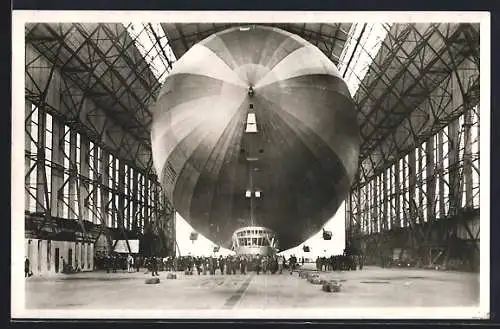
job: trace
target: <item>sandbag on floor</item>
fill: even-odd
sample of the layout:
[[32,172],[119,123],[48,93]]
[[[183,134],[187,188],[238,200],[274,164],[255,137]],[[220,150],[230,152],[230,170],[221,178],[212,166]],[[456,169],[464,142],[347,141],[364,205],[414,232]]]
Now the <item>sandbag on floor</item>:
[[154,278],[149,278],[145,280],[145,283],[148,284],[158,284],[160,283],[160,279],[156,277],[152,277]]
[[338,282],[334,280],[333,280],[331,281],[330,281],[323,283],[322,288],[323,291],[328,292],[340,292],[341,286],[342,285]]

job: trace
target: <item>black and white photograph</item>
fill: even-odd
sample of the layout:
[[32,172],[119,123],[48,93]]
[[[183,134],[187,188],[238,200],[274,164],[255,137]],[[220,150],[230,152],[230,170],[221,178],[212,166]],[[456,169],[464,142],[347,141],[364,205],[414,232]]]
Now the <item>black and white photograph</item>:
[[12,204],[11,306],[13,318],[120,319],[260,318],[323,319],[489,319],[490,49],[490,14],[483,12],[199,12],[13,11]]

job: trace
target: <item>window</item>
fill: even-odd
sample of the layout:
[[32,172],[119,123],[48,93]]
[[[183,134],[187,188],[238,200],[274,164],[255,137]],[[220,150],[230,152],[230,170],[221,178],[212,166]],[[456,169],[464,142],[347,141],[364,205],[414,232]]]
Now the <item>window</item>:
[[[107,212],[103,204],[102,196],[104,192],[102,189],[103,187],[98,185],[95,191],[96,195],[96,209],[99,213],[102,218],[103,223],[106,224],[108,219]],[[95,169],[95,174],[97,175],[101,175],[102,173],[102,167],[101,169],[103,159],[102,150],[99,146],[95,145],[95,154],[97,157],[97,161]],[[104,181],[99,181],[105,184],[107,183]]]
[[172,69],[172,65],[176,58],[169,44],[169,41],[162,28],[159,23],[150,23],[146,24],[136,23],[129,23],[124,25],[137,48],[157,79],[158,79],[161,84],[167,76],[167,73]]
[[381,23],[369,24],[357,23],[352,25],[345,45],[340,58],[339,69],[345,76],[346,82],[352,95],[354,95],[358,89],[361,82],[365,76],[373,60],[379,51],[392,24],[379,24]]
[[[80,173],[80,162],[81,142],[81,138],[79,133],[76,133],[76,148],[75,152],[76,152],[75,156],[76,174],[77,175],[81,174]],[[81,215],[79,212],[78,196],[78,192],[76,190],[77,186],[75,183],[74,187],[75,191],[74,190],[73,205],[73,211],[75,212],[74,216]],[[77,179],[79,178],[74,178]]]
[[[460,131],[459,136],[459,161],[462,168],[463,168],[464,161],[465,145],[465,128],[464,115],[459,116],[459,127]],[[461,194],[462,198],[461,199],[461,207],[465,207],[466,205],[466,188],[467,190],[465,179],[465,175],[461,174],[460,178],[465,181],[460,184],[461,188],[462,186]]]
[[108,195],[107,205],[108,220],[107,224],[109,227],[113,227],[115,219],[114,198],[113,199],[114,177],[114,167],[115,163],[114,158],[112,154],[108,154],[108,188],[109,186]]
[[443,184],[443,194],[444,208],[443,210],[445,215],[449,215],[449,181],[450,183],[449,176],[449,155],[450,157],[449,150],[449,132],[448,128],[443,130],[443,171],[444,171],[442,176]]
[[427,150],[427,142],[424,142],[421,147],[421,155],[422,171],[421,169],[422,178],[421,182],[422,182],[421,188],[423,195],[422,201],[421,204],[421,209],[423,216],[424,222],[427,222],[428,213],[427,212],[427,203],[428,205],[427,198],[428,194],[427,187],[427,167],[428,167],[426,154]]
[[247,119],[245,132],[248,133],[257,133],[257,126],[255,113],[251,112],[247,114]]
[[403,207],[404,213],[406,213],[404,223],[405,227],[408,227],[410,219],[410,214],[409,210],[410,206],[410,199],[409,195],[410,189],[410,180],[409,159],[409,154],[406,154],[403,161],[404,167],[403,173],[404,175],[404,194],[403,198],[404,202]]
[[70,213],[70,192],[69,175],[70,163],[69,159],[70,155],[70,148],[71,134],[70,129],[66,124],[64,127],[64,134],[63,157],[63,163],[64,171],[63,178],[64,184],[62,193],[63,203],[63,216],[61,217],[68,218],[75,214]]
[[25,206],[28,211],[35,212],[37,209],[37,203],[36,199],[37,191],[37,168],[36,163],[38,135],[38,108],[33,104],[31,105],[30,116],[26,123],[26,133],[25,137],[26,139],[25,150],[27,154],[25,160],[26,174],[30,171],[25,183],[26,189],[25,194],[26,192]]
[[433,170],[435,178],[435,193],[434,202],[435,212],[434,214],[436,219],[440,217],[440,204],[441,199],[440,178],[441,178],[440,171],[441,156],[440,151],[440,146],[441,146],[440,142],[439,133],[434,136],[434,143],[433,147],[434,157],[434,166]]
[[76,133],[76,160],[77,174],[80,174],[81,170],[80,166],[81,162],[80,160],[81,152],[81,135],[78,133]]
[[399,161],[399,168],[398,172],[399,176],[399,185],[400,183],[398,199],[399,197],[399,207],[398,212],[399,210],[400,227],[404,227],[404,215],[403,211],[404,205],[404,180],[405,182],[404,173],[404,166],[402,157]]
[[388,225],[389,230],[392,229],[392,224],[395,217],[395,213],[394,190],[395,179],[394,178],[394,165],[392,165],[389,169],[389,184],[388,182],[389,190],[389,195],[388,199],[390,203],[389,206],[389,214]]
[[[52,117],[50,114],[46,114],[45,117],[45,172],[47,181],[48,199],[51,200],[51,195],[52,169],[51,165],[52,161],[52,135],[53,137],[52,130]],[[49,207],[49,205],[46,205],[47,210]]]
[[129,166],[126,164],[124,166],[124,186],[123,184],[124,192],[124,210],[123,208],[124,214],[124,224],[126,229],[130,229],[130,199],[129,195],[130,189],[129,191],[130,181],[130,170]]
[[416,167],[416,177],[415,179],[416,183],[415,192],[415,196],[416,216],[417,214],[416,221],[417,223],[421,223],[422,219],[422,214],[420,206],[421,206],[423,194],[421,189],[422,173],[422,163],[421,158],[422,150],[420,146],[416,149],[415,155],[416,163],[415,169]]
[[472,202],[474,208],[479,208],[480,197],[480,187],[479,189],[480,174],[479,170],[480,170],[479,158],[480,142],[479,135],[480,137],[479,111],[479,105],[476,105],[471,112],[471,120],[472,124],[471,129],[471,144],[472,166]]

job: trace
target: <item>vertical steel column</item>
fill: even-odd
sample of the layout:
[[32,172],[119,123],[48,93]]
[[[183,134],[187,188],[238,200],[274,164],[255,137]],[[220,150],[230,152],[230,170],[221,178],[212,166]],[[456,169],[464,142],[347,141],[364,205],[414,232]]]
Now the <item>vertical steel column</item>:
[[107,151],[101,148],[101,160],[99,164],[100,177],[101,181],[101,186],[100,190],[101,196],[101,204],[97,206],[101,209],[101,213],[106,224],[106,226],[111,227],[112,219],[111,220],[112,209],[109,205],[110,202],[109,197],[108,189],[109,183],[109,170],[110,166],[109,161],[109,156]]
[[417,179],[416,170],[416,155],[417,149],[413,149],[409,154],[408,172],[409,178],[409,194],[410,222],[415,225],[418,221],[418,216],[417,209],[413,206],[415,198],[416,190],[415,192]]
[[49,207],[45,198],[46,193],[48,188],[47,183],[45,172],[45,113],[39,106],[38,113],[37,151],[36,160],[37,185],[36,192],[36,199],[38,200],[36,208],[37,212],[42,212],[49,211]]
[[69,197],[68,199],[70,211],[69,212],[69,218],[76,219],[80,216],[78,207],[75,207],[75,203],[78,200],[77,195],[78,191],[77,190],[77,180],[76,159],[77,144],[76,139],[76,131],[70,128],[70,146],[69,159],[69,168],[64,168],[69,171]]
[[420,230],[421,228],[417,226],[418,220],[418,209],[415,208],[415,202],[416,174],[416,155],[417,149],[413,149],[408,156],[408,177],[409,175],[408,183],[408,187],[409,191],[408,194],[409,198],[408,202],[409,210],[409,235],[411,248],[414,256],[418,248],[417,237],[417,230]]
[[53,117],[52,124],[53,135],[52,140],[52,159],[54,166],[52,170],[52,191],[54,191],[52,198],[52,215],[58,217],[63,217],[63,212],[65,205],[61,197],[62,195],[62,189],[64,185],[64,173],[66,169],[64,166],[64,143],[60,143],[62,139],[64,142],[64,124],[61,119],[57,117]]
[[380,179],[380,175],[377,175],[374,179],[373,197],[372,204],[372,213],[373,217],[372,217],[374,232],[379,232],[379,217],[380,219],[379,212],[379,202],[378,204],[379,198],[379,191]]
[[119,161],[119,166],[118,183],[117,190],[118,188],[117,194],[118,192],[118,202],[117,206],[118,214],[118,227],[122,227],[125,228],[126,222],[128,219],[126,218],[125,203],[125,197],[124,193],[125,187],[125,166],[124,161]]
[[382,230],[384,231],[388,231],[389,229],[389,223],[388,223],[390,219],[389,210],[389,196],[387,182],[389,178],[389,172],[386,168],[386,170],[384,170],[383,179],[383,195],[382,199],[383,205],[383,225]]
[[[93,212],[92,221],[95,224],[101,222],[101,225],[104,225],[105,221],[105,213],[103,210],[102,205],[98,204],[98,199],[100,199],[102,203],[102,181],[101,171],[99,169],[98,147],[94,142],[93,146],[93,150],[88,150],[93,152],[92,166],[91,170],[93,171],[93,175],[94,181],[92,182],[94,185],[92,189],[91,195],[92,201],[92,214]],[[97,194],[101,194],[99,198]]]
[[463,137],[464,139],[464,148],[463,171],[463,176],[465,187],[466,203],[464,206],[472,208],[473,204],[472,177],[472,140],[471,127],[473,123],[472,120],[471,109],[469,104],[465,96],[464,103],[464,125],[463,129],[464,133]]
[[360,196],[361,192],[359,187],[360,186],[356,187],[354,191],[354,195],[351,197],[353,214],[356,225],[356,230],[357,234],[361,234],[362,233],[361,228],[361,223],[360,202]]
[[[80,135],[80,177],[89,177],[89,170],[90,172],[88,155],[89,151],[89,141],[84,135]],[[91,221],[89,210],[88,203],[84,203],[83,200],[87,200],[89,196],[89,182],[86,181],[80,178],[79,180],[80,206],[82,207],[82,211],[80,214],[81,220],[87,220]]]
[[131,194],[134,200],[133,206],[132,209],[132,217],[133,219],[132,230],[138,233],[140,233],[140,225],[139,221],[141,220],[142,216],[142,215],[138,213],[140,212],[140,208],[141,196],[139,195],[138,188],[138,171],[134,168],[132,177],[131,178],[132,181]]
[[351,230],[352,225],[351,208],[351,193],[349,192],[345,200],[345,210],[344,223],[344,227],[347,237],[348,232],[352,231]]
[[434,147],[434,142],[435,136],[431,136],[427,141],[426,148],[426,166],[427,192],[427,218],[428,222],[432,222],[435,218],[435,201],[436,179],[435,170]]
[[393,173],[395,180],[395,192],[396,198],[395,200],[396,216],[395,216],[397,223],[396,227],[401,227],[401,223],[400,210],[403,205],[400,204],[400,194],[402,193],[401,188],[401,184],[399,174],[400,170],[402,170],[399,165],[399,160],[395,162],[395,172]]
[[145,177],[143,173],[142,175],[144,178],[143,186],[142,191],[144,198],[144,202],[142,206],[144,210],[144,214],[142,226],[144,231],[145,231],[147,226],[148,228],[150,224],[150,218],[148,214],[148,210],[150,207],[150,203],[149,203],[151,196],[150,194],[154,192],[149,189],[148,182],[148,176]]
[[439,188],[439,192],[436,196],[436,202],[439,203],[439,214],[436,214],[436,218],[438,215],[440,219],[444,218],[446,214],[445,215],[444,192],[444,167],[443,163],[444,159],[443,148],[443,131],[440,131],[437,135],[437,153],[438,157],[436,160],[436,166],[437,172],[436,177]]
[[[25,189],[30,189],[30,175],[33,170],[37,170],[35,168],[31,168],[32,166],[31,164],[33,157],[31,153],[31,145],[32,141],[30,137],[32,135],[31,126],[31,119],[32,111],[30,102],[25,101]],[[25,190],[25,208],[29,205],[31,197],[29,193]],[[28,210],[27,208],[24,210]]]
[[449,128],[449,139],[450,143],[449,148],[449,166],[450,170],[449,174],[450,182],[450,216],[456,216],[461,208],[462,194],[461,188],[460,161],[459,157],[460,141],[459,128],[460,130],[458,119],[450,123]]

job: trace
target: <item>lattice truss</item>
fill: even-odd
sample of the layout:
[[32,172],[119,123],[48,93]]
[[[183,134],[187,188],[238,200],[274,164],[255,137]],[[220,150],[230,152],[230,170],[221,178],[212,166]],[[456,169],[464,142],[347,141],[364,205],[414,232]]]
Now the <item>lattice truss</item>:
[[[377,52],[370,59],[365,75],[357,79],[359,83],[354,97],[358,106],[362,140],[358,177],[349,196],[347,218],[352,231],[364,234],[373,234],[401,228],[412,228],[411,232],[422,242],[428,241],[430,225],[425,225],[439,219],[462,218],[464,213],[479,207],[479,26],[472,24],[396,24],[391,26],[385,25],[385,36],[379,43]],[[464,222],[461,238],[478,241],[479,230],[473,232]],[[357,52],[371,53],[359,43]]]
[[143,234],[148,228],[154,230],[163,229],[173,235],[173,228],[164,223],[174,214],[170,205],[164,197],[152,166],[149,132],[152,117],[147,105],[156,95],[175,58],[165,56],[166,38],[158,35],[159,30],[150,24],[75,24],[27,24],[25,28],[26,45],[25,74],[26,119],[25,124],[25,162],[26,212],[42,215],[44,219],[32,229],[37,235],[52,222],[53,218],[78,220],[84,238],[89,239],[86,228],[92,223],[101,228],[92,238],[95,242],[106,227],[120,230],[126,237],[127,233]]

